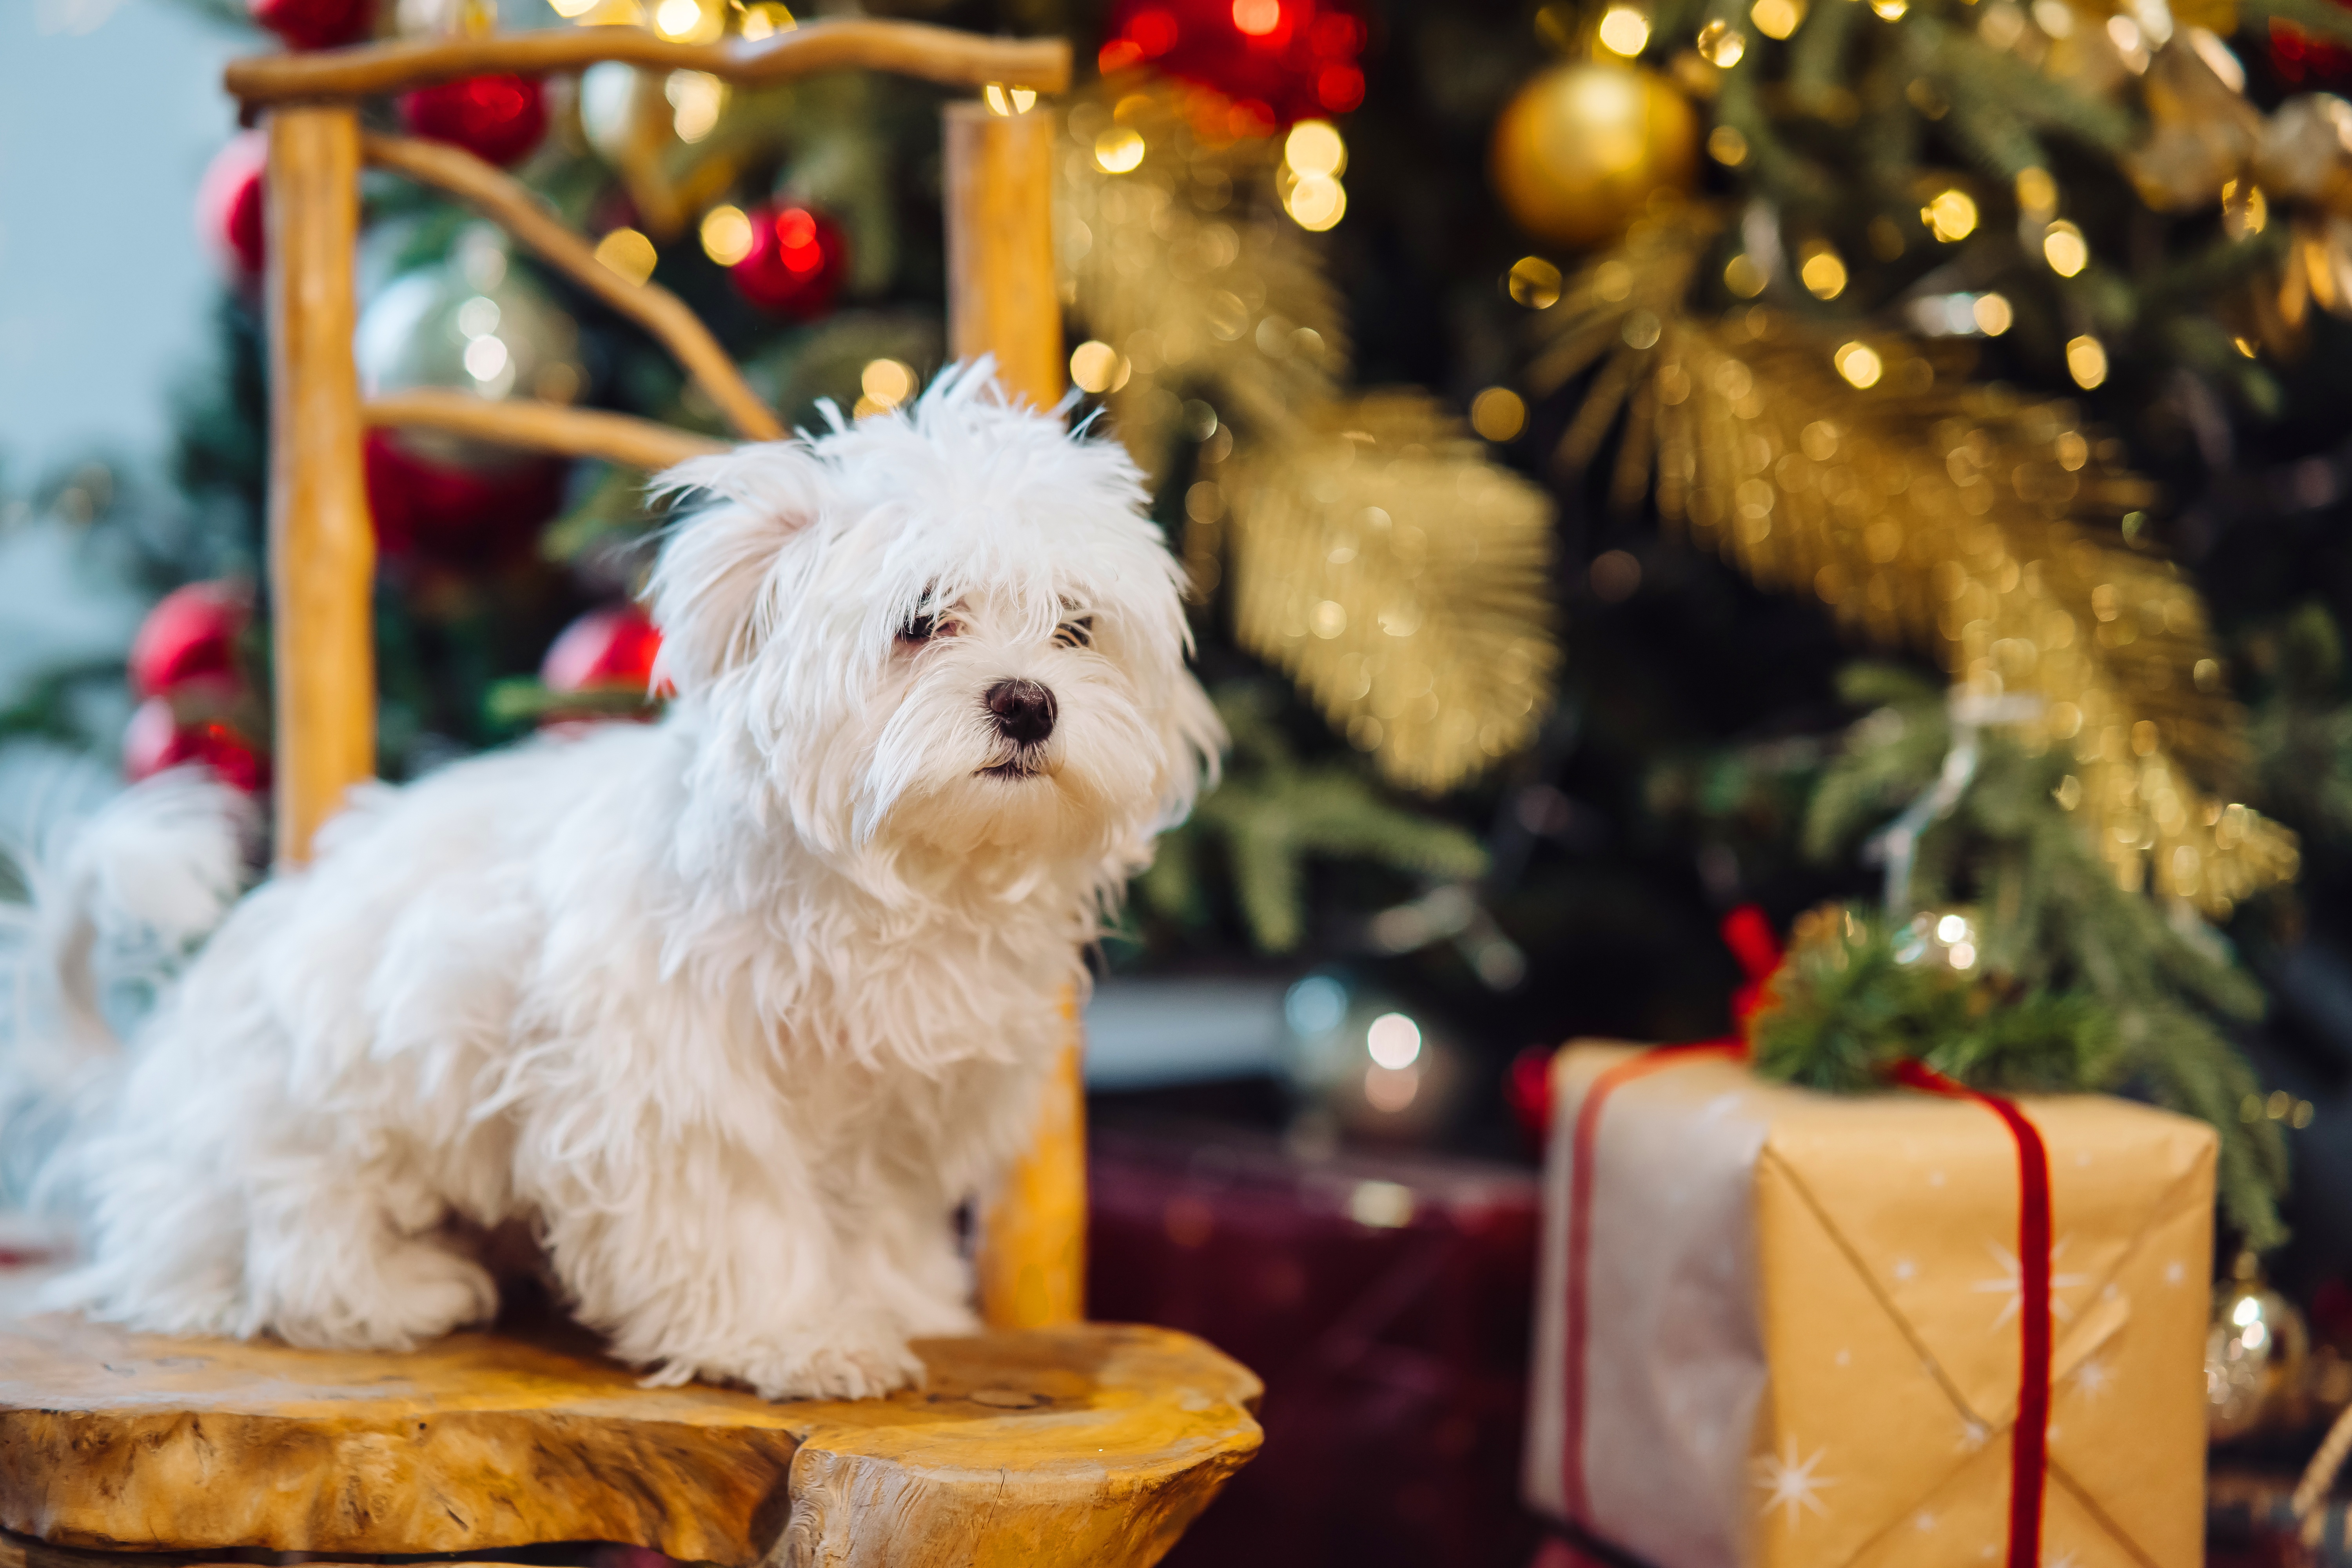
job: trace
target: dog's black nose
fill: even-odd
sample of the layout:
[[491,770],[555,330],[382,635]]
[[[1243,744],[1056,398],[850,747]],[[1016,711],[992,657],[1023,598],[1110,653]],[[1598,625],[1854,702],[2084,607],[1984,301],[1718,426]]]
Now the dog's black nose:
[[986,693],[985,702],[1000,732],[1019,744],[1033,744],[1043,742],[1052,733],[1058,710],[1052,690],[1035,681],[1025,679],[1005,679],[992,686]]

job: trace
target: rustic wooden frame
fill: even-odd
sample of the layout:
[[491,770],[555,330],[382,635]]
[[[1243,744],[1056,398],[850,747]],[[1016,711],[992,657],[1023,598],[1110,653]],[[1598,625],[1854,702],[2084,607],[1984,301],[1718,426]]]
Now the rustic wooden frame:
[[[318,829],[374,767],[374,681],[369,630],[374,549],[362,479],[362,436],[366,426],[425,428],[651,469],[722,446],[709,438],[629,416],[522,399],[488,400],[419,390],[362,401],[352,354],[358,174],[364,163],[430,184],[470,205],[665,345],[745,439],[778,439],[784,430],[701,322],[667,289],[621,277],[520,183],[461,149],[360,131],[357,100],[480,74],[572,72],[604,61],[708,72],[740,86],[767,85],[835,68],[876,68],[974,89],[996,83],[1059,93],[1071,79],[1066,41],[988,38],[919,24],[861,19],[814,23],[761,42],[680,43],[636,27],[578,27],[476,38],[398,42],[235,60],[225,72],[226,89],[268,124],[266,295],[271,384],[269,552],[274,618],[277,853],[289,866],[308,859]],[[1009,116],[961,102],[945,113],[950,346],[958,358],[993,353],[1006,387],[1043,407],[1056,404],[1066,386],[1050,229],[1052,120],[1044,109]],[[1065,1005],[1066,1037],[1039,1136],[985,1217],[978,1269],[982,1316],[994,1327],[1034,1327],[1082,1318],[1084,1203],[1083,1114],[1075,1010]]]

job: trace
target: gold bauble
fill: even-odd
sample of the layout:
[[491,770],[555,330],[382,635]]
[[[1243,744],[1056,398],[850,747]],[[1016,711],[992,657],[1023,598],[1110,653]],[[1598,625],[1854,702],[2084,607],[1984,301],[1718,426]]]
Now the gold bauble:
[[1552,68],[1531,79],[1507,106],[1496,121],[1490,151],[1491,181],[1513,218],[1531,235],[1564,247],[1584,247],[1608,240],[1622,231],[1661,188],[1686,192],[1695,186],[1698,170],[1699,123],[1690,102],[1659,74],[1633,66],[1591,63]]
[[2212,1441],[2224,1442],[2262,1432],[2292,1429],[2305,1423],[2309,1414],[2305,1374],[2310,1333],[2300,1312],[2264,1282],[2253,1255],[2247,1251],[2236,1260],[2231,1279],[2216,1289],[2206,1357],[2209,1432]]

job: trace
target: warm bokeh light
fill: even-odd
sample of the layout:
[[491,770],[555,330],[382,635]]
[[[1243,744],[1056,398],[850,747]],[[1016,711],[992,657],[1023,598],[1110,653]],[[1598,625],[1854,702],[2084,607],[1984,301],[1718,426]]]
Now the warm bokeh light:
[[719,27],[709,25],[719,20],[714,16],[706,20],[706,13],[698,0],[660,0],[653,11],[651,19],[655,30],[662,36],[674,40],[699,41],[717,33]]
[[745,7],[740,29],[742,37],[750,41],[760,41],[780,33],[794,30],[797,26],[796,19],[786,6],[772,0]]
[[682,70],[671,72],[665,84],[665,96],[673,108],[673,128],[681,141],[691,144],[704,140],[716,126],[727,100],[727,87],[717,76],[697,71]]
[[657,251],[649,237],[634,228],[621,227],[611,231],[601,239],[593,252],[595,259],[633,284],[642,284],[651,276],[657,260]]
[[1521,397],[1510,388],[1491,385],[1478,394],[1471,404],[1470,416],[1473,427],[1480,437],[1491,442],[1503,443],[1515,439],[1525,426],[1526,406]]
[[1847,268],[1842,258],[1833,248],[1824,243],[1817,243],[1810,247],[1800,268],[1800,279],[1808,291],[1817,298],[1825,300],[1833,300],[1843,293],[1848,281]]
[[706,215],[699,227],[699,238],[705,251],[710,259],[721,266],[732,267],[751,253],[755,242],[753,227],[747,215],[740,209],[730,205],[720,205]]
[[1280,0],[1234,0],[1231,12],[1235,27],[1244,34],[1255,37],[1261,37],[1272,33],[1280,26],[1282,18]]
[[1308,120],[1298,122],[1289,132],[1285,142],[1285,163],[1300,176],[1316,175],[1337,177],[1345,172],[1348,152],[1339,132],[1327,121]]
[[1602,46],[1615,54],[1631,58],[1640,55],[1649,40],[1652,26],[1648,17],[1639,10],[1624,5],[1613,5],[1605,12],[1599,25],[1598,37]]
[[1529,255],[1516,262],[1507,276],[1507,289],[1516,302],[1535,310],[1547,309],[1559,300],[1563,278],[1558,267],[1543,258]]
[[911,367],[900,361],[885,357],[870,361],[861,372],[860,385],[864,402],[868,402],[881,409],[894,408],[907,400],[915,390],[916,376]]
[[1125,174],[1139,166],[1145,155],[1146,144],[1141,135],[1130,127],[1115,126],[1101,132],[1095,140],[1094,155],[1099,167],[1109,174]]
[[1070,355],[1069,369],[1073,384],[1085,393],[1097,394],[1116,391],[1126,383],[1130,368],[1127,361],[1106,342],[1090,340],[1078,345]]
[[2087,245],[2080,230],[2071,222],[2062,220],[2051,225],[2043,237],[2042,247],[2046,262],[2060,277],[2072,278],[2084,270],[2088,259]]
[[1285,210],[1302,227],[1313,232],[1325,232],[1338,224],[1346,212],[1346,193],[1339,181],[1325,175],[1301,175],[1284,196]]
[[1744,36],[1727,22],[1717,19],[1707,23],[1696,37],[1696,47],[1699,54],[1717,68],[1727,69],[1736,65],[1745,53],[1746,42]]
[[1921,211],[1922,220],[1940,242],[1952,243],[1964,238],[1976,229],[1979,217],[1977,203],[1967,193],[1957,188],[1948,188],[1934,196]]
[[998,83],[990,83],[983,89],[984,100],[992,112],[1001,116],[1007,116],[1027,112],[1034,106],[1037,95],[1034,89],[1024,87],[1010,87]]
[[1857,389],[1866,389],[1876,384],[1882,377],[1884,367],[1880,355],[1869,346],[1859,342],[1850,342],[1838,348],[1833,356],[1833,363],[1841,376]]
[[1727,167],[1736,167],[1744,163],[1748,155],[1748,143],[1743,133],[1729,125],[1718,124],[1709,132],[1706,145],[1709,155]]
[[1801,0],[1757,0],[1750,11],[1750,20],[1765,37],[1777,40],[1788,39],[1801,23],[1805,15],[1805,6]]
[[1750,256],[1743,252],[1735,256],[1727,263],[1724,273],[1725,285],[1733,294],[1743,299],[1753,299],[1761,293],[1769,280],[1766,270]]
[[2108,373],[2107,357],[2103,344],[2095,337],[2085,334],[2073,339],[2067,343],[2065,352],[2068,369],[2076,384],[2086,390],[2094,389],[2104,384]]
[[1997,337],[2005,333],[2014,322],[2013,308],[2006,297],[1997,292],[1990,292],[1978,296],[1971,307],[1971,314],[1978,328],[1988,336]]

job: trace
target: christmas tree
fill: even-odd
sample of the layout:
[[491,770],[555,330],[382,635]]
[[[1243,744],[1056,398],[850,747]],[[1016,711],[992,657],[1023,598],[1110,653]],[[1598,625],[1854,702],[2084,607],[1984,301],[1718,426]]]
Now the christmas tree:
[[[2130,1087],[2221,1125],[2229,1215],[2249,1238],[2276,1240],[2285,1127],[2310,1117],[2294,1026],[2254,1022],[2327,948],[2347,889],[2344,709],[2332,521],[2347,485],[2330,419],[2352,287],[2352,110],[2319,89],[2352,75],[2352,16],[2328,0],[2181,12],[2056,0],[1841,0],[1408,7],[1280,0],[878,7],[977,31],[1067,34],[1089,68],[1064,103],[1056,220],[1076,388],[1144,467],[1194,579],[1201,662],[1236,736],[1229,779],[1136,889],[1116,969],[1344,969],[1445,1021],[1478,1058],[1463,1142],[1507,1149],[1501,1068],[1517,1047],[1585,1032],[1676,1039],[1723,1031],[1738,969],[1714,933],[1725,910],[1752,900],[1784,929],[1818,906],[1757,1039],[1764,1063],[1810,1082],[1853,1082],[1896,1040],[1989,1084]],[[942,362],[936,91],[853,73],[743,93],[696,73],[604,66],[573,79],[459,82],[382,109],[383,123],[507,166],[626,278],[655,280],[693,309],[789,425],[897,405]],[[418,434],[374,436],[367,456],[381,572],[382,771],[395,779],[551,721],[641,712],[654,635],[627,605],[653,527],[642,471],[519,458]],[[183,419],[175,471],[197,527],[142,557],[153,583],[196,582],[151,620],[130,674],[145,705],[122,747],[133,773],[194,757],[257,785],[268,774],[258,557],[264,389],[253,294],[262,241],[251,144],[226,148],[205,198],[225,259],[216,364]],[[724,411],[637,329],[440,196],[371,175],[359,357],[370,388],[551,397],[722,434]],[[385,1],[267,0],[251,13],[292,46],[499,27],[639,25],[675,38],[758,40],[797,25],[773,0]],[[7,721],[70,731],[65,670]],[[2250,1046],[2298,1092],[2273,1093],[2240,1054]]]

